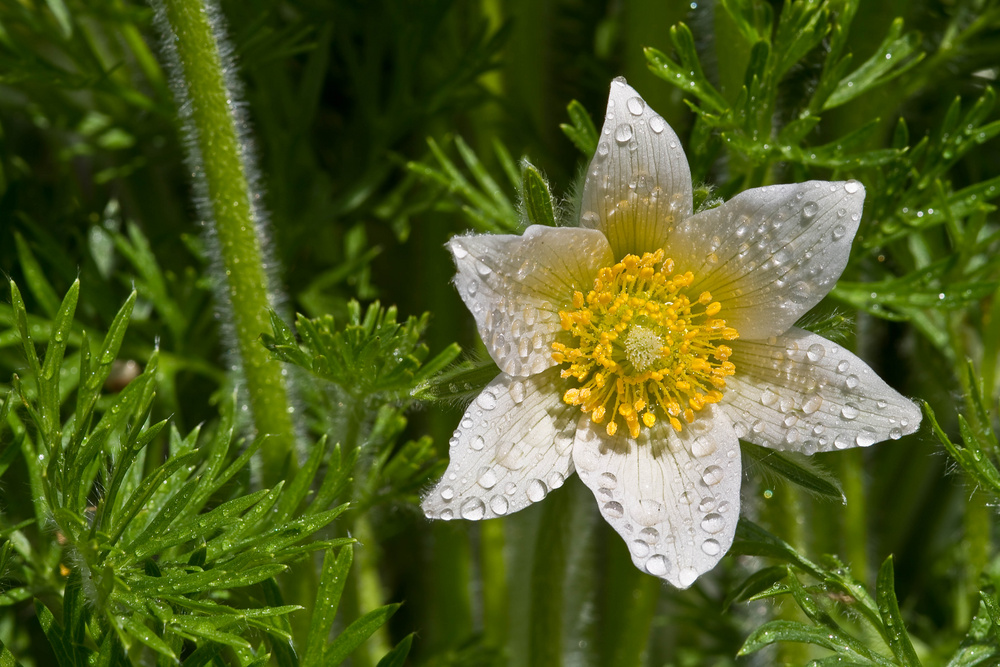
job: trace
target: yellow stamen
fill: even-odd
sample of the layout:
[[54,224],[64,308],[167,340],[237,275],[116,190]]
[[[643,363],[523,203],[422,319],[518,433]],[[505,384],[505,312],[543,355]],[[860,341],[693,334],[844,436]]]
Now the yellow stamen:
[[553,343],[552,359],[564,366],[560,377],[575,379],[580,385],[567,390],[562,398],[567,404],[579,406],[596,424],[608,420],[604,430],[613,437],[622,421],[633,439],[639,436],[641,426],[651,428],[661,416],[678,432],[695,420],[697,412],[721,400],[726,378],[735,374],[735,365],[729,360],[734,350],[722,342],[736,340],[739,333],[718,316],[724,307],[707,291],[700,292],[693,301],[685,291],[696,279],[691,272],[673,275],[674,263],[660,250],[640,256],[627,255],[619,263],[600,269],[591,292],[574,292],[571,299],[572,309],[559,312],[560,324],[574,341]]

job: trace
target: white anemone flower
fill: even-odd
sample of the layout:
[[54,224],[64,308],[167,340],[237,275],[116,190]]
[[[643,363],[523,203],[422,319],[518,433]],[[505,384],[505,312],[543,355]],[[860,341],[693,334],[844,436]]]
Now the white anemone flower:
[[741,465],[739,439],[770,448],[815,453],[871,444],[915,432],[922,418],[917,406],[884,383],[861,359],[839,345],[793,324],[828,293],[846,266],[862,212],[865,189],[856,181],[775,185],[748,190],[716,208],[693,214],[691,173],[676,134],[621,77],[612,83],[604,126],[585,180],[579,227],[529,226],[522,235],[465,235],[448,242],[457,266],[456,287],[475,319],[482,340],[501,372],[469,406],[450,442],[450,462],[442,480],[425,496],[422,506],[428,518],[478,520],[505,516],[542,499],[575,471],[594,494],[603,517],[625,540],[636,567],[684,589],[716,564],[732,544],[740,509]]

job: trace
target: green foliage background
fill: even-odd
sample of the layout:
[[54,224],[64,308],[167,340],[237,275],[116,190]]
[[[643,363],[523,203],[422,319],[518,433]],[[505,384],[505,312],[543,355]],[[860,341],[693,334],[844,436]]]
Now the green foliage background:
[[[1000,167],[995,86],[1000,75],[1000,4],[994,0],[718,0],[710,2],[543,0],[225,0],[218,6],[236,66],[224,74],[242,90],[243,133],[253,139],[255,202],[269,213],[264,270],[276,287],[269,327],[248,340],[284,364],[296,434],[255,433],[236,351],[247,340],[232,321],[241,304],[220,302],[221,251],[202,218],[206,194],[197,169],[185,166],[186,142],[151,6],[131,0],[0,0],[0,268],[12,281],[0,317],[0,665],[570,665],[1000,665],[1000,567],[996,546],[1000,410]],[[515,232],[528,223],[572,224],[581,170],[593,153],[610,79],[622,74],[682,137],[697,185],[696,206],[710,207],[749,187],[802,180],[858,178],[869,193],[850,265],[834,292],[801,324],[854,348],[895,388],[927,403],[924,429],[897,442],[805,459],[744,445],[744,516],[732,554],[688,591],[679,592],[640,572],[576,479],[517,516],[481,523],[428,523],[418,511],[420,492],[443,471],[448,440],[466,401],[495,374],[450,283],[453,267],[442,243],[460,231]],[[264,453],[294,436],[297,449],[289,458]]]

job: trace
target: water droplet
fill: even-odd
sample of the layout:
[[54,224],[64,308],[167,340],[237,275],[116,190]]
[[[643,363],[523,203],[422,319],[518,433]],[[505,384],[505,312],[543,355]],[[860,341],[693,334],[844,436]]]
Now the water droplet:
[[848,420],[848,421],[856,419],[860,413],[860,412],[857,406],[851,403],[847,403],[842,407],[841,412],[841,416],[844,420]]
[[668,570],[668,562],[664,556],[659,554],[651,557],[647,560],[645,566],[648,573],[657,576],[664,576]]
[[662,117],[658,116],[653,116],[649,121],[650,128],[654,133],[659,134],[663,132],[666,128],[666,124]]
[[894,427],[889,432],[889,437],[894,440],[899,440],[902,436],[902,432],[900,428]]
[[705,516],[701,523],[702,529],[710,533],[717,533],[723,530],[725,526],[725,521],[721,515],[713,513]]
[[779,399],[779,395],[773,391],[769,388],[765,388],[761,395],[760,400],[763,405],[769,407],[773,406]]
[[475,498],[470,498],[461,506],[461,515],[464,519],[471,520],[481,520],[485,515],[485,506],[482,500]]
[[837,372],[842,374],[847,372],[850,366],[849,361],[843,360],[838,363],[837,368]]
[[615,489],[617,485],[617,479],[615,475],[609,472],[605,472],[599,476],[599,486],[603,488]]
[[757,419],[752,425],[752,431],[755,433],[762,433],[766,427],[766,423],[762,420]]
[[823,398],[818,394],[809,394],[802,404],[801,409],[804,414],[809,415],[814,413],[819,410],[823,403]]
[[832,232],[832,237],[835,241],[839,240],[845,236],[847,232],[846,226],[842,225],[837,225]]
[[849,389],[854,389],[860,384],[860,380],[857,375],[848,375],[845,381],[846,385]]
[[597,151],[597,155],[602,158],[606,157],[610,153],[610,148],[608,142],[602,141],[598,144]]
[[694,583],[697,578],[698,574],[696,570],[692,568],[685,568],[679,572],[679,581],[682,586],[687,587]]
[[631,545],[631,552],[638,558],[645,558],[649,554],[650,546],[645,542],[641,540],[634,540]]
[[878,439],[875,433],[867,429],[860,432],[856,437],[856,442],[859,447],[869,447],[879,440]]
[[[509,391],[510,395],[515,404],[519,404],[524,400],[526,393],[525,386],[523,382],[515,380],[510,384]],[[527,342],[527,338],[523,338],[521,342]],[[527,357],[526,353],[520,356]]]
[[852,446],[852,442],[850,438],[844,433],[840,433],[835,437],[834,442],[835,447],[839,449],[844,449],[848,448]]
[[721,482],[724,477],[724,472],[722,468],[715,465],[707,467],[703,472],[702,481],[706,486],[712,486]]
[[487,467],[484,472],[480,475],[478,482],[484,489],[491,489],[497,484],[498,480],[497,476],[493,469]]
[[713,497],[706,497],[701,500],[698,507],[699,511],[704,512],[709,512],[715,509],[716,503],[716,499]]
[[480,451],[485,447],[485,440],[482,435],[477,435],[471,439],[470,445],[473,450]]
[[469,255],[468,251],[462,246],[457,243],[453,243],[449,246],[455,259],[459,260],[463,259]]
[[717,540],[711,539],[707,539],[702,544],[702,549],[707,555],[714,556],[719,554],[721,550],[721,546]]
[[633,135],[633,131],[632,126],[628,123],[622,123],[616,127],[614,135],[615,139],[618,143],[623,145],[629,142]]
[[509,508],[508,500],[503,495],[494,495],[490,501],[490,508],[494,514],[501,515],[506,514]]
[[624,510],[621,504],[615,501],[604,503],[603,508],[604,513],[609,517],[615,519],[620,518],[624,515]]
[[[717,447],[716,442],[712,439],[704,437],[700,437],[695,439],[691,446],[691,452],[694,457],[702,457],[707,456],[715,452]],[[699,420],[694,423],[698,425],[702,432],[708,428],[708,424],[703,420]]]
[[646,527],[639,532],[638,537],[650,545],[655,544],[660,540],[660,533],[656,528],[650,527]]
[[449,521],[453,519],[454,515],[453,511],[450,509],[444,509],[440,515],[440,519],[445,521]]
[[543,481],[539,479],[534,479],[529,482],[527,493],[529,500],[533,502],[538,502],[544,499],[548,492],[548,489]]
[[476,403],[485,410],[491,410],[495,408],[497,404],[496,396],[488,390],[484,390],[477,398]]
[[626,104],[628,111],[634,115],[639,116],[643,113],[645,107],[645,103],[643,99],[639,97],[631,97]]
[[455,495],[454,489],[450,486],[441,487],[440,494],[443,500],[448,501],[452,500]]
[[804,206],[802,210],[802,216],[805,220],[809,220],[816,216],[819,210],[818,204],[814,202],[807,202]]
[[852,180],[845,183],[844,187],[845,191],[849,194],[854,194],[858,192],[860,188],[860,183],[856,181]]

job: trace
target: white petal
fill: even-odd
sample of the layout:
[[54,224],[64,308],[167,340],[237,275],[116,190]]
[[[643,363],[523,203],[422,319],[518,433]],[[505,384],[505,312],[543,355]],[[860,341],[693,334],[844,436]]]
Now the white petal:
[[921,413],[918,407],[889,386],[863,361],[842,347],[818,335],[793,327],[787,334],[764,342],[735,341],[731,359],[736,366],[736,375],[727,379],[722,403],[732,418],[739,437],[762,446],[812,453],[872,444],[889,439],[896,439],[916,431],[921,421]]
[[475,318],[479,333],[490,354],[503,372],[517,376],[529,376],[553,366],[551,345],[561,328],[557,311],[570,306],[574,290],[591,291],[597,270],[614,262],[607,239],[597,230],[530,226],[523,235],[472,235],[453,238],[448,244],[459,270],[455,282],[461,297]]
[[683,222],[672,237],[666,253],[676,261],[678,271],[692,271],[696,277],[691,292],[707,290],[724,306],[719,316],[739,331],[741,338],[753,340],[783,333],[830,291],[845,268],[861,216],[865,190],[857,181],[837,182],[812,181],[800,184],[768,186],[743,192],[717,208],[702,212]]
[[562,402],[557,369],[526,379],[515,378],[502,374],[489,384],[467,410],[450,442],[450,461],[443,478],[423,499],[422,507],[427,518],[444,519],[461,518],[473,520],[487,519],[510,514],[542,499],[551,489],[559,487],[573,471],[571,454],[578,409]]
[[741,464],[738,440],[725,414],[709,406],[680,435],[663,422],[641,432],[638,440],[620,435],[608,438],[603,425],[596,425],[586,416],[581,419],[573,451],[573,459],[580,478],[594,492],[603,516],[626,542],[636,566],[643,571],[665,579],[678,588],[688,588],[699,575],[713,568],[731,546],[739,515],[741,474]]
[[588,169],[581,206],[581,226],[600,229],[606,234],[618,260],[627,253],[640,254],[653,251],[664,246],[671,227],[692,213],[692,186],[689,166],[677,136],[661,116],[655,113],[622,77],[612,81],[606,117],[596,153]]

